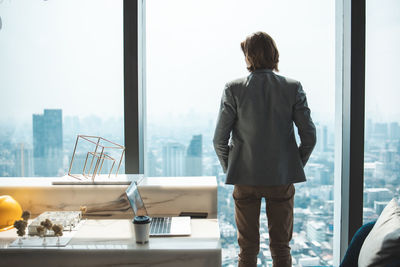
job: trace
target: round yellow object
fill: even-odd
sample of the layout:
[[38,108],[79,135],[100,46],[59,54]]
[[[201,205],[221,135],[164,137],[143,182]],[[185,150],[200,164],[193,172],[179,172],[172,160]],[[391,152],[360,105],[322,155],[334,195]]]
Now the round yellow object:
[[21,219],[22,213],[23,213],[22,209],[20,205],[15,199],[10,196],[6,195],[2,195],[4,196],[0,196],[0,232],[3,231],[8,230],[12,228],[15,221]]

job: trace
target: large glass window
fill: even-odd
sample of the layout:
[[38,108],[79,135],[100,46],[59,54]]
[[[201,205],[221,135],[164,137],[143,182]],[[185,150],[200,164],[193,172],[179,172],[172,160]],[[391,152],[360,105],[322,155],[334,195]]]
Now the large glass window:
[[[313,119],[317,127],[318,143],[306,168],[307,182],[296,185],[294,234],[291,246],[295,266],[316,265],[332,265],[333,213],[334,127],[334,108],[335,64],[334,60],[335,38],[335,1],[247,1],[208,1],[148,0],[146,4],[146,55],[147,141],[145,174],[149,176],[216,176],[219,182],[218,207],[223,253],[223,266],[234,266],[238,253],[231,186],[225,186],[223,174],[212,146],[212,139],[222,91],[226,82],[248,75],[240,45],[247,35],[260,30],[269,33],[275,40],[280,53],[279,74],[300,80],[306,92]],[[266,215],[261,215],[261,246],[260,265],[267,266],[272,262],[268,247],[268,233]]]
[[[9,176],[61,176],[67,173],[77,134],[98,135],[123,145],[123,22],[122,18],[123,10],[122,0],[77,0],[65,1],[61,0],[43,1],[20,0],[0,1],[0,107],[0,177]],[[107,171],[107,165],[102,171]],[[123,166],[120,172],[124,173]]]
[[398,61],[400,57],[399,49],[400,45],[400,2],[395,0],[385,1],[384,5],[379,0],[367,0],[366,23],[366,66],[365,133],[364,184],[364,209],[363,216],[364,222],[376,220],[386,205],[394,196],[398,196],[400,188],[400,109],[398,103],[400,92],[398,88]]

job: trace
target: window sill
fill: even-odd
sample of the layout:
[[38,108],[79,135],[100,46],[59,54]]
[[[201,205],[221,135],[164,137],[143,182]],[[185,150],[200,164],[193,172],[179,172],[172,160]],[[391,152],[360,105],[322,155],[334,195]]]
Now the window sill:
[[[86,216],[90,218],[113,218],[117,219],[132,218],[133,214],[124,193],[128,185],[109,184],[105,185],[81,185],[54,185],[53,182],[57,181],[61,181],[63,177],[43,177],[26,178],[16,177],[14,178],[0,178],[0,195],[10,195],[16,199],[21,205],[24,210],[28,210],[35,216],[45,211],[56,210],[78,210],[82,206],[86,206],[88,210]],[[178,215],[182,212],[208,212],[208,218],[217,218],[217,183],[215,177],[147,177],[142,180],[138,186],[149,215],[155,216],[170,215],[174,216]],[[121,175],[121,178],[130,176]]]

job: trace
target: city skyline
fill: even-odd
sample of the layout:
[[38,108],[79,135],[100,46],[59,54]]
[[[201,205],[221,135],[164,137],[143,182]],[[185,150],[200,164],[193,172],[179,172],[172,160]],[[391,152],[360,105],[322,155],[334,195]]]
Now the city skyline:
[[[185,138],[180,137],[174,138],[173,134],[168,137],[164,136],[163,146],[169,143],[174,143],[181,146],[182,156],[187,158],[191,152],[193,157],[197,153],[197,157],[202,157],[203,153],[202,150],[195,152],[194,146],[207,146],[211,147],[212,143],[209,137],[213,134],[214,124],[209,121],[204,121],[204,125],[208,126],[202,130],[193,130],[198,133],[193,135],[193,131],[189,128],[183,131],[183,133],[189,132]],[[400,135],[400,122],[378,122],[371,119],[367,119],[365,125],[366,148],[369,147],[368,139],[374,139],[375,141],[394,140]],[[334,143],[334,134],[333,129],[326,124],[316,121],[318,141],[316,146],[315,151],[326,151],[328,143]],[[57,149],[62,150],[66,138],[62,138],[63,132],[67,132],[68,138],[75,138],[76,134],[82,134],[82,132],[77,130],[80,121],[78,116],[66,116],[62,118],[63,124],[67,122],[70,127],[75,128],[75,132],[71,132],[71,129],[64,129],[60,124],[58,141],[63,140],[61,144]],[[33,157],[39,157],[38,150],[34,145],[34,137],[29,141],[23,140],[14,140],[10,143],[21,148],[16,150],[20,155],[22,151],[27,151],[32,150]],[[45,114],[51,111],[62,112],[60,109],[56,110],[44,109],[44,114],[32,114],[32,121],[36,120],[38,125],[40,119],[45,118]],[[182,160],[182,167],[181,175],[184,174],[185,165],[188,164],[186,160]],[[207,143],[203,144],[203,137],[205,133]],[[55,124],[50,123],[50,128],[57,128]],[[32,124],[32,136],[35,135],[35,130]],[[98,123],[103,121],[100,117],[96,117]],[[116,131],[123,135],[123,130],[120,129]],[[107,136],[116,136],[115,134],[107,133]],[[43,139],[51,139],[51,138],[41,135]],[[119,136],[119,141],[123,140],[123,136]],[[40,137],[40,130],[36,135]],[[194,138],[200,138],[200,140],[195,141]],[[75,121],[75,125],[72,124],[71,121]],[[43,127],[43,121],[39,125]],[[148,136],[148,142],[152,137]],[[42,146],[42,154],[45,153]],[[149,149],[153,146],[147,145]],[[122,123],[122,118],[118,121]],[[192,142],[201,142],[196,144]],[[196,124],[200,124],[197,120]],[[85,117],[84,121],[88,120]],[[170,127],[174,125],[169,124]],[[160,131],[167,135],[167,133]],[[58,115],[61,117],[61,113]]]

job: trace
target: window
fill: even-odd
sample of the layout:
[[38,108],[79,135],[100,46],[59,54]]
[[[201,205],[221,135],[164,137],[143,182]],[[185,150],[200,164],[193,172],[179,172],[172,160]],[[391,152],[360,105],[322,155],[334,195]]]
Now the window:
[[398,196],[400,179],[400,111],[397,101],[400,97],[398,89],[398,60],[400,56],[398,49],[400,45],[400,19],[398,15],[400,11],[400,3],[396,1],[387,1],[384,6],[378,0],[368,0],[366,8],[366,88],[365,106],[366,108],[365,137],[364,178],[364,198],[363,221],[366,222],[376,220],[386,205],[394,196]]
[[[332,265],[333,215],[334,126],[334,109],[335,63],[334,59],[335,39],[334,1],[280,1],[276,2],[254,1],[206,1],[148,0],[146,4],[146,55],[147,141],[145,174],[149,176],[217,176],[219,185],[218,206],[223,252],[223,266],[233,265],[237,256],[237,248],[233,201],[231,196],[232,186],[224,186],[225,179],[211,144],[220,100],[225,83],[248,74],[239,44],[248,35],[259,30],[266,31],[275,39],[280,55],[279,74],[300,80],[308,96],[308,100],[317,129],[318,144],[306,168],[307,183],[298,184],[295,202],[295,221],[292,251],[297,264]],[[264,214],[261,218],[261,264],[270,263],[266,218]]]
[[59,0],[43,1],[15,0],[13,1],[0,1],[0,15],[1,19],[0,34],[1,82],[0,103],[2,110],[0,117],[0,177],[9,176],[61,176],[67,173],[77,134],[98,135],[123,145],[123,39],[122,0],[107,0],[65,1]]
[[[337,68],[344,78],[338,85],[345,88],[337,114],[343,116],[341,134],[336,134],[336,145],[346,149],[349,144],[349,110],[349,93],[352,89],[348,77],[354,78],[349,67],[354,59],[349,56],[357,53],[360,44],[350,48],[350,40],[362,40],[361,35],[354,34],[363,30],[363,1],[266,1],[182,1],[140,0],[138,4],[147,2],[147,104],[146,174],[150,176],[191,175],[216,175],[219,182],[219,203],[224,265],[229,266],[236,255],[235,236],[231,188],[223,185],[224,178],[211,145],[216,115],[223,86],[227,81],[247,75],[239,45],[246,35],[258,30],[263,30],[271,34],[276,41],[281,54],[281,74],[300,80],[306,90],[313,117],[318,129],[318,144],[306,170],[309,182],[297,185],[295,234],[292,245],[297,264],[331,265],[332,228],[333,124],[334,90],[334,45],[339,43],[344,45],[337,58],[344,58],[343,69]],[[126,12],[124,18],[137,15],[136,9],[128,0],[44,1],[0,1],[0,37],[1,79],[0,104],[3,111],[0,115],[0,176],[33,176],[60,175],[66,172],[74,141],[78,133],[100,135],[123,145],[123,84],[123,27],[142,29],[134,18],[122,25],[122,3]],[[394,15],[399,9],[394,0],[386,7],[379,6],[377,0],[368,2],[367,75],[365,165],[365,220],[376,219],[375,200],[373,210],[368,194],[374,195],[390,191],[392,195],[398,192],[394,182],[393,167],[398,158],[398,153],[393,155],[397,125],[395,106],[396,92],[389,89],[396,83],[385,75],[385,87],[376,78],[384,68],[385,74],[395,71],[398,19]],[[336,167],[343,163],[345,175],[337,171],[338,180],[348,184],[349,163],[357,161],[346,150],[336,162]],[[125,140],[142,144],[142,113],[127,112],[125,105],[125,119],[127,114],[139,117],[139,122],[129,126],[133,132],[140,132],[138,138],[127,135]],[[356,224],[347,214],[339,218],[341,239],[349,227]],[[348,211],[350,190],[337,190],[342,211]],[[349,32],[351,10],[361,10],[355,30]],[[339,41],[334,37],[335,3],[338,11],[336,23],[344,28]],[[135,151],[129,161],[141,166],[142,155]],[[132,37],[133,47],[141,49],[143,39]],[[264,245],[260,259],[264,262],[271,261]],[[135,63],[137,54],[125,54],[125,60]],[[132,75],[131,84],[125,88],[138,86],[137,76]],[[347,242],[336,238],[342,254]],[[133,92],[140,99],[140,89]],[[378,46],[377,40],[388,40]],[[267,235],[263,228],[262,233],[265,242]],[[373,94],[378,90],[387,94]],[[382,172],[386,179],[382,182]]]

